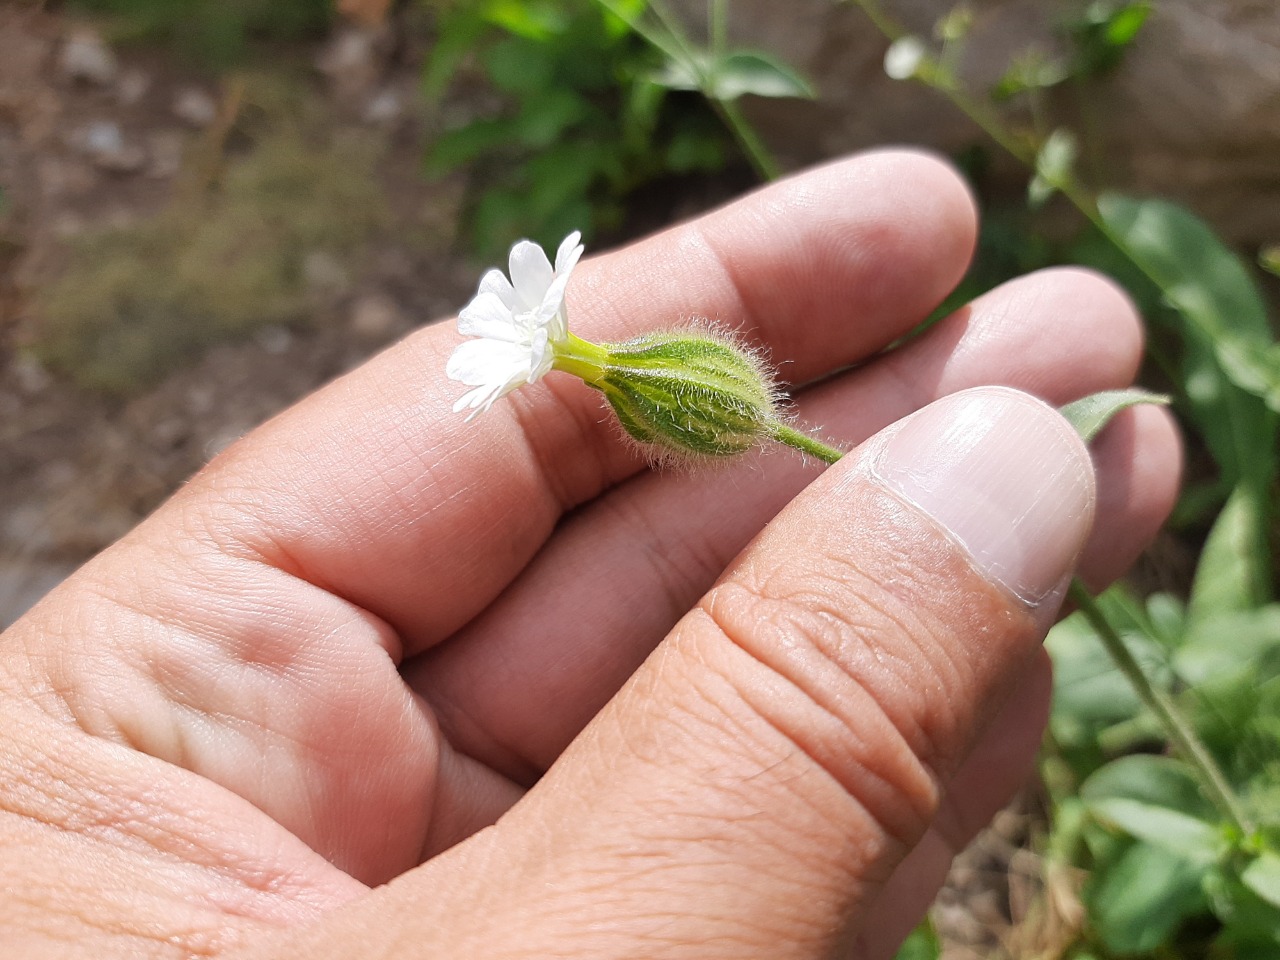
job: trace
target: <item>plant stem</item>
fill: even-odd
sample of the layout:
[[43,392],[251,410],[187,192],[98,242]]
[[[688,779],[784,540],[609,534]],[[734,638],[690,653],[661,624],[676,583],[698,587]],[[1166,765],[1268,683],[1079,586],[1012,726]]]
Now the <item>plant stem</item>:
[[716,94],[714,72],[722,55],[727,31],[727,11],[723,0],[713,0],[709,13],[711,21],[710,56],[694,48],[677,19],[661,0],[652,0],[650,8],[657,19],[660,31],[647,26],[637,17],[627,17],[612,0],[595,0],[603,7],[627,23],[637,34],[671,60],[682,65],[695,80],[699,91],[728,129],[754,171],[764,181],[776,180],[781,174],[781,167],[734,101],[724,100]]
[[1069,596],[1093,628],[1110,657],[1129,682],[1144,704],[1157,718],[1170,740],[1195,771],[1207,796],[1239,832],[1242,838],[1254,834],[1255,828],[1229,783],[1206,747],[1166,692],[1153,685],[1085,586],[1079,579],[1073,579],[1069,589]]
[[776,424],[771,431],[771,437],[776,441],[793,447],[828,464],[834,464],[844,456],[843,452],[811,437],[804,433],[782,424]]
[[727,0],[709,0],[708,21],[708,31],[710,48],[714,58],[718,60],[723,56],[727,48]]
[[553,368],[578,377],[590,385],[598,387],[603,379],[609,356],[607,349],[569,333],[563,342],[557,343],[553,349]]
[[735,102],[719,99],[706,89],[703,93],[731,132],[756,173],[764,181],[775,181],[781,174],[781,168],[761,139],[742,113]]

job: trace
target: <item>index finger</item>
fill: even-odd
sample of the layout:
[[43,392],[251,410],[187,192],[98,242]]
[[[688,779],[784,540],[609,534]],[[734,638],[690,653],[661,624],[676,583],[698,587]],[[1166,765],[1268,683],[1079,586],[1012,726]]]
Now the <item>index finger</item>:
[[[523,567],[549,535],[563,512],[640,469],[644,461],[620,434],[595,393],[569,377],[554,376],[513,394],[472,424],[450,410],[460,387],[444,379],[445,360],[459,339],[451,324],[425,329],[304,402],[239,443],[187,491],[187,502],[232,544],[347,599],[391,624],[410,654],[445,638],[481,610]],[[969,193],[952,170],[928,156],[899,152],[868,154],[793,177],[688,224],[582,265],[568,293],[570,323],[578,334],[597,340],[620,339],[701,316],[736,329],[766,348],[789,380],[806,381],[871,354],[912,327],[952,289],[967,267],[975,236],[975,215]]]

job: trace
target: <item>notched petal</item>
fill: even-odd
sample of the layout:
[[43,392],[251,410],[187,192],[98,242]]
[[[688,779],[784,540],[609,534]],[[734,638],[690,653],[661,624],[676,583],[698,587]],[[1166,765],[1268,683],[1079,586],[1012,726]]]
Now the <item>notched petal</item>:
[[490,292],[480,292],[459,313],[457,325],[459,331],[463,336],[483,337],[506,342],[516,342],[520,334],[515,318],[497,294]]
[[527,240],[522,240],[514,245],[511,251],[509,264],[511,281],[518,297],[525,309],[535,310],[540,306],[553,278],[552,266],[545,253],[539,245]]

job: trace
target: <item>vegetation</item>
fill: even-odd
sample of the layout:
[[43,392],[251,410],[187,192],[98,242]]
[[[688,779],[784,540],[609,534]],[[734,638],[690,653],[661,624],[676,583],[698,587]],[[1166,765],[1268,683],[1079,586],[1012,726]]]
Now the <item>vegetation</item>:
[[445,132],[428,150],[427,171],[436,176],[466,167],[473,187],[467,226],[471,248],[490,257],[525,235],[551,246],[572,229],[582,229],[588,240],[594,231],[619,226],[634,191],[653,180],[722,170],[735,159],[735,136],[758,171],[769,177],[778,172],[737,112],[733,102],[742,95],[811,96],[813,91],[799,77],[761,52],[727,49],[721,30],[706,49],[695,48],[668,14],[649,24],[645,14],[664,9],[645,0],[467,0],[437,3],[440,33],[423,81],[429,98],[438,99],[468,62],[505,98],[502,109]]

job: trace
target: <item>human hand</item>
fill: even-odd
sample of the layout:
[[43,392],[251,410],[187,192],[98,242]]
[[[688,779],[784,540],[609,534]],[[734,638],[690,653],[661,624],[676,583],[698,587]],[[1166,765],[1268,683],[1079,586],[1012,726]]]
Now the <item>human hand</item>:
[[1047,711],[1049,669],[1040,645],[1078,555],[1085,580],[1099,586],[1124,570],[1164,519],[1177,489],[1178,443],[1166,412],[1144,407],[1125,412],[1095,443],[1096,487],[1087,452],[1049,407],[997,384],[1029,390],[1053,404],[1129,383],[1140,357],[1140,328],[1131,306],[1108,282],[1076,269],[1040,272],[991,292],[893,353],[876,355],[928,314],[964,274],[976,235],[972,203],[956,176],[932,158],[877,152],[799,175],[690,224],[580,266],[568,295],[572,320],[584,336],[612,340],[703,314],[766,346],[796,393],[799,415],[860,450],[826,471],[780,451],[701,471],[651,473],[584,385],[557,374],[513,395],[470,425],[449,409],[459,389],[442,372],[458,337],[450,324],[426,328],[278,417],[224,452],[158,512],[43,601],[0,642],[0,940],[14,957],[887,957],[932,899],[951,858],[1026,779]]

